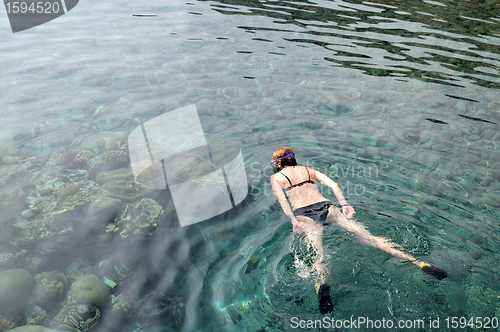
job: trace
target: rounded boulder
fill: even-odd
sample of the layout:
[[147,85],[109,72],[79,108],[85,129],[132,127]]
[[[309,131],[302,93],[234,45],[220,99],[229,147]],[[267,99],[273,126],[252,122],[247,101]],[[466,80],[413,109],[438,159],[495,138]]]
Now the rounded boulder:
[[95,275],[91,274],[82,277],[78,279],[72,284],[71,289],[71,297],[74,302],[75,300],[77,304],[92,304],[102,309],[105,305],[108,300],[111,290],[104,282]]
[[12,269],[0,273],[0,313],[14,313],[26,308],[28,299],[32,291],[35,284],[34,278],[32,276],[29,272],[23,269]]

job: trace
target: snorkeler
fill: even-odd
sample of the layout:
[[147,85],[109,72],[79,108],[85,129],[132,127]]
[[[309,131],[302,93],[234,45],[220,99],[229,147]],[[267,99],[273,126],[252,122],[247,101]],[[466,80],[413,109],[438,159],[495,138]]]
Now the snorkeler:
[[[393,256],[407,260],[418,266],[426,273],[431,275],[440,280],[447,277],[447,272],[423,262],[395,248],[395,244],[384,238],[374,236],[360,223],[351,219],[356,215],[354,210],[346,201],[339,185],[324,174],[310,167],[298,166],[294,153],[290,148],[284,147],[273,152],[272,163],[278,172],[271,176],[271,184],[274,192],[284,212],[291,220],[293,227],[293,231],[303,235],[308,246],[315,251],[315,260],[313,267],[319,276],[319,284],[317,288],[320,310],[321,314],[325,314],[333,310],[333,305],[330,296],[329,286],[326,282],[327,275],[323,260],[322,236],[324,228],[328,223],[339,226],[356,236],[362,243],[382,250]],[[342,211],[331,202],[323,197],[314,182],[318,182],[331,188],[342,208]]]

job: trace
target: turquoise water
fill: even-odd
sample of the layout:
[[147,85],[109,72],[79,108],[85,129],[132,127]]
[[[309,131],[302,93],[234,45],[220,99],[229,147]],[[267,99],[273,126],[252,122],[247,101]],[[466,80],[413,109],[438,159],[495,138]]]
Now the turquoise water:
[[[437,282],[416,267],[360,243],[342,229],[327,227],[323,238],[335,307],[330,317],[341,320],[364,317],[374,320],[425,321],[424,330],[447,330],[446,317],[500,317],[500,242],[499,229],[500,183],[499,116],[500,98],[500,6],[495,1],[201,1],[141,1],[81,2],[70,13],[39,27],[12,34],[5,12],[0,11],[0,87],[0,144],[14,148],[0,167],[2,190],[0,252],[0,271],[24,267],[33,275],[58,269],[71,282],[79,276],[95,272],[101,261],[110,257],[121,274],[95,331],[291,331],[294,317],[301,320],[320,320],[314,287],[315,279],[307,266],[307,253],[270,190],[270,156],[277,147],[288,146],[295,150],[299,163],[319,169],[341,185],[347,200],[357,212],[356,218],[375,235],[390,238],[411,254],[447,271],[448,278]],[[60,210],[57,200],[63,187],[76,183],[81,193],[97,187],[87,177],[91,167],[78,171],[52,165],[59,149],[70,144],[92,157],[117,148],[126,150],[126,138],[136,126],[159,115],[195,103],[207,142],[237,146],[244,155],[250,195],[233,210],[195,225],[180,228],[169,192],[156,192],[153,198],[165,209],[153,236],[145,240],[107,240],[81,230],[88,205],[75,203],[74,214],[63,214],[64,226],[56,225],[51,216]],[[24,309],[16,315],[3,313],[0,330],[28,323]],[[64,294],[42,307],[48,316],[35,322],[47,327],[63,302]],[[34,207],[41,196],[49,203],[41,210]],[[431,328],[429,321],[440,318],[439,328]],[[325,196],[334,199],[333,194],[320,187]],[[378,330],[359,326],[350,330]]]

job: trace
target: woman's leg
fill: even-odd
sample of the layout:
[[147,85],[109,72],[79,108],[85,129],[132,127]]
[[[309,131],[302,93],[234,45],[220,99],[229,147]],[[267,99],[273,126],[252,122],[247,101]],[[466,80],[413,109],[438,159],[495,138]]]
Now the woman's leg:
[[323,263],[323,249],[322,240],[323,236],[324,226],[314,221],[310,218],[303,216],[297,216],[297,219],[301,224],[305,233],[304,234],[304,238],[308,248],[312,249],[315,255],[314,260],[313,267],[317,272],[321,283],[324,283],[326,279],[326,269]]
[[327,221],[335,225],[339,226],[355,235],[362,243],[381,250],[393,256],[408,260],[417,265],[422,263],[412,256],[405,253],[395,248],[395,244],[385,238],[373,236],[365,227],[364,225],[354,220],[347,219],[340,209],[334,206],[330,206]]
[[318,274],[318,283],[316,288],[319,304],[319,311],[323,314],[327,314],[333,310],[333,305],[330,293],[330,286],[326,283],[327,275],[325,266],[323,263],[323,251],[322,238],[324,227],[322,224],[314,221],[310,218],[302,216],[296,216],[297,219],[301,225],[304,232],[306,244],[308,245],[309,249],[313,249],[315,254],[313,266]]

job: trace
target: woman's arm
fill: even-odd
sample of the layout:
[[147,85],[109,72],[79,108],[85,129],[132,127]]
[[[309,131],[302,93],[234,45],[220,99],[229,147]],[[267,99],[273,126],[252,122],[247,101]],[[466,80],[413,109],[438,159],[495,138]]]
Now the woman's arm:
[[331,188],[337,198],[343,209],[343,213],[348,219],[354,217],[355,213],[356,214],[353,208],[347,204],[346,200],[339,185],[324,174],[316,170],[311,169],[314,176],[320,183],[327,186]]
[[280,185],[274,177],[274,174],[271,178],[271,183],[274,195],[276,196],[280,204],[282,209],[286,215],[290,218],[293,226],[293,231],[295,232],[299,232],[303,231],[293,212]]

